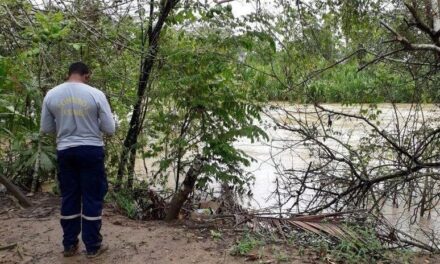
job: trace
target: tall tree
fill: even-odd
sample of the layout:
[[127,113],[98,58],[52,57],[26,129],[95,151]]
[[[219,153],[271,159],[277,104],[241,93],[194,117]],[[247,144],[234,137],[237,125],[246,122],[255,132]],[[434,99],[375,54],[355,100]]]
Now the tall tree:
[[[123,148],[121,152],[117,175],[116,189],[120,188],[122,183],[123,177],[127,170],[129,175],[133,174],[135,158],[137,149],[136,143],[137,144],[139,133],[141,132],[143,119],[142,111],[146,95],[146,91],[149,84],[151,73],[157,57],[159,46],[159,38],[162,30],[167,18],[172,10],[175,8],[179,1],[180,0],[169,0],[161,1],[159,8],[159,14],[156,22],[154,19],[154,9],[155,5],[154,0],[151,0],[150,5],[150,15],[148,29],[142,36],[142,44],[147,37],[148,39],[148,45],[146,48],[146,53],[141,62],[140,72],[137,91],[137,98],[134,105],[128,131],[125,138]],[[132,178],[127,183],[128,188],[132,188]]]

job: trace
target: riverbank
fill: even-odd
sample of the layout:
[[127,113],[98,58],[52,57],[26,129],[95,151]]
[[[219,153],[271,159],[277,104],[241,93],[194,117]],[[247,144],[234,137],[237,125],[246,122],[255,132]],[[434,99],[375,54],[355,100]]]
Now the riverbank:
[[[227,232],[222,232],[220,237],[218,232],[213,232],[208,228],[198,227],[187,221],[168,224],[161,221],[135,221],[119,214],[109,207],[105,208],[102,232],[105,240],[111,250],[95,260],[89,262],[83,253],[70,258],[64,258],[61,253],[62,249],[60,242],[62,236],[58,218],[59,198],[51,195],[39,194],[31,199],[35,205],[32,209],[21,209],[4,194],[0,194],[0,248],[10,244],[10,249],[0,250],[0,263],[67,263],[104,263],[108,264],[131,263],[135,264],[146,263],[156,264],[175,263],[187,264],[194,263],[246,263],[250,260],[258,260],[258,263],[277,263],[281,261],[280,256],[287,256],[282,263],[325,263],[318,261],[318,256],[313,253],[300,255],[296,248],[274,245],[266,248],[259,248],[243,256],[231,256],[234,245],[241,235],[235,231]],[[84,250],[83,244],[80,251]]]
[[[5,194],[0,194],[0,263],[67,263],[104,263],[108,264],[131,263],[137,264],[146,263],[156,264],[175,263],[189,264],[194,263],[288,263],[296,264],[303,263],[335,263],[316,248],[307,249],[298,245],[285,243],[265,243],[243,233],[239,230],[217,230],[202,224],[189,221],[180,221],[170,224],[160,221],[134,221],[118,213],[109,206],[104,210],[103,233],[105,241],[111,249],[100,257],[92,261],[87,260],[83,252],[71,258],[64,258],[61,253],[62,249],[60,244],[61,230],[58,217],[59,203],[59,198],[48,194],[38,194],[31,199],[35,206],[29,209],[22,209]],[[404,258],[410,262],[397,261],[391,263],[440,263],[440,257],[424,255],[416,256],[412,255]]]

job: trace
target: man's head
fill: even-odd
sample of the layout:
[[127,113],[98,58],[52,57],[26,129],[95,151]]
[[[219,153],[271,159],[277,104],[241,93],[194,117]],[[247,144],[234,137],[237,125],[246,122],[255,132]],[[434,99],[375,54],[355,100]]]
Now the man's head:
[[76,63],[72,63],[69,67],[68,76],[68,80],[71,81],[81,82],[86,83],[89,81],[90,77],[90,71],[87,65],[82,62],[74,62]]

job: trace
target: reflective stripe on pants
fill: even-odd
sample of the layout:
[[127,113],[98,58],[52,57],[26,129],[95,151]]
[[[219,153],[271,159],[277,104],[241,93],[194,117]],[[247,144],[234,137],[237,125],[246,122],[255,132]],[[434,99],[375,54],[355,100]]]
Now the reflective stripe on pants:
[[82,214],[76,214],[72,215],[62,215],[61,214],[60,219],[70,220],[68,219],[74,219],[82,216],[80,215]]
[[82,215],[82,218],[90,221],[94,221],[101,220],[102,218],[102,216],[91,217],[89,216]]

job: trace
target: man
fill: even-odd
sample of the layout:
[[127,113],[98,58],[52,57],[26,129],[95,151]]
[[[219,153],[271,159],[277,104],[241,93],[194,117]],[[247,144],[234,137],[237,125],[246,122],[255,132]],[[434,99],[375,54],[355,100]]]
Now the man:
[[107,182],[104,165],[103,133],[111,135],[115,132],[115,122],[108,102],[103,92],[86,84],[90,77],[89,67],[81,62],[76,62],[69,67],[68,80],[64,83],[50,90],[45,97],[43,102],[41,120],[41,133],[56,133],[57,151],[57,157],[59,169],[58,176],[62,198],[61,213],[61,224],[64,234],[63,238],[64,254],[65,258],[77,254],[79,244],[78,235],[82,230],[82,239],[85,245],[88,257],[92,258],[98,256],[108,248],[102,244],[102,237],[100,233],[101,225],[101,216],[104,197],[107,191]]

